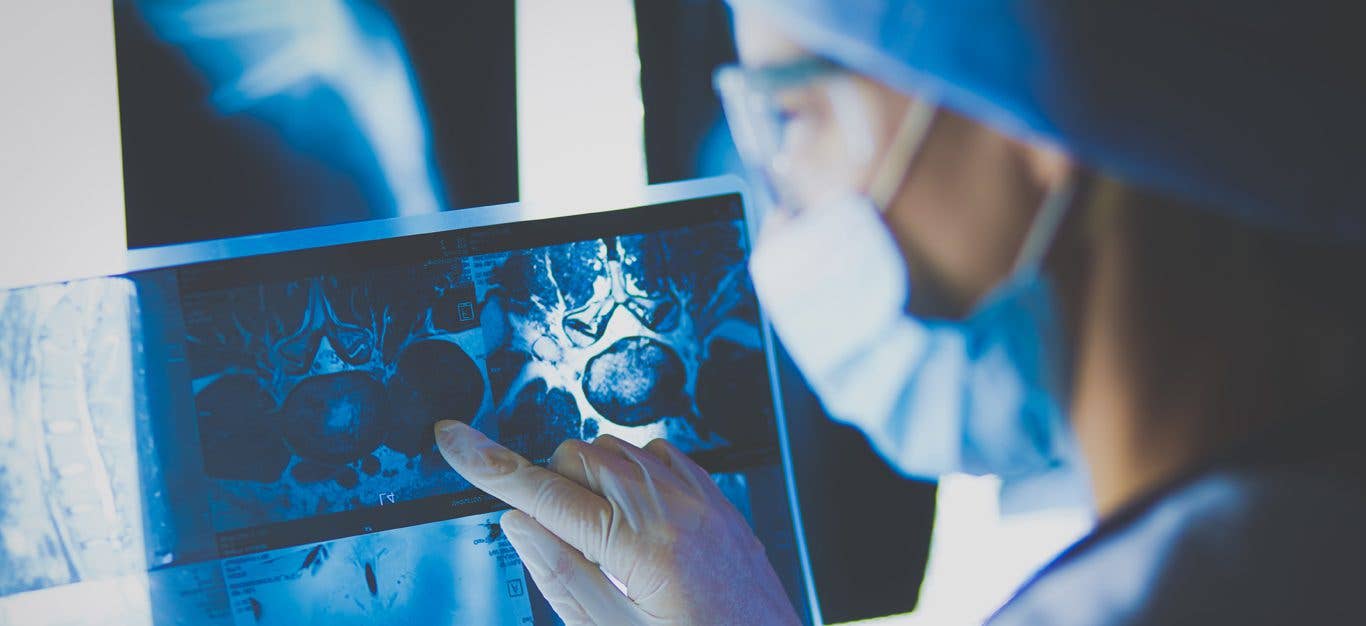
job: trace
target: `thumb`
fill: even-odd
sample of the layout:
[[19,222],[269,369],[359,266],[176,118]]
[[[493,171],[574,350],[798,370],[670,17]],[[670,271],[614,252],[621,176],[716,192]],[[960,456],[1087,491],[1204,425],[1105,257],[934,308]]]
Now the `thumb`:
[[551,533],[535,520],[521,511],[511,510],[502,517],[501,526],[543,595],[567,626],[606,624],[639,624],[639,610],[606,576],[599,567],[573,548]]

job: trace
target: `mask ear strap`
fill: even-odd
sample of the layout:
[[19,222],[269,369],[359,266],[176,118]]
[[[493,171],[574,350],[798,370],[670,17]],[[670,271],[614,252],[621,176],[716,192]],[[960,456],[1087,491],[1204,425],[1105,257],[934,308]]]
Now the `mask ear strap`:
[[1012,270],[1012,276],[1018,276],[1023,272],[1035,270],[1041,266],[1044,257],[1050,248],[1073,201],[1076,192],[1078,175],[1070,171],[1063,179],[1049,190],[1027,233]]
[[913,97],[890,144],[869,185],[868,196],[881,214],[885,213],[907,176],[909,169],[927,137],[937,110],[936,104],[928,98]]

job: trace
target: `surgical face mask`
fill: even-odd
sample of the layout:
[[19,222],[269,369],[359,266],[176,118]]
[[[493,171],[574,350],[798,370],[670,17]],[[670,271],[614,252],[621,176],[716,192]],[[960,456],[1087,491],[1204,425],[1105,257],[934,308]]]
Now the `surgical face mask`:
[[[1038,215],[1012,274],[963,320],[921,320],[905,313],[911,288],[902,254],[880,214],[897,189],[931,124],[933,105],[919,100],[908,112],[867,194],[848,193],[830,206],[804,208],[774,228],[764,228],[750,264],[756,291],[779,337],[831,416],[862,429],[878,452],[905,475],[929,478],[952,472],[999,474],[1008,486],[1022,479],[1063,471],[1073,461],[1074,449],[1064,418],[1068,370],[1055,296],[1041,269],[1042,258],[1070,200],[1070,185],[1053,192]],[[1069,503],[1083,491],[1078,480],[1065,480]]]

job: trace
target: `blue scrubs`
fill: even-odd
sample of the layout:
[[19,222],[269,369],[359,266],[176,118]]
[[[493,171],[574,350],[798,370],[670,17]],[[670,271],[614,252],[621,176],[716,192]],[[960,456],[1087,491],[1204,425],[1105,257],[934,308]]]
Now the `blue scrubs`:
[[[1334,437],[1321,432],[1314,440],[1290,445],[1286,437],[1270,436],[1176,481],[1107,520],[1036,575],[988,622],[991,626],[1186,624],[1290,625],[1366,623],[1360,612],[1366,590],[1366,477],[1360,440],[1346,432]],[[1324,449],[1345,442],[1338,452]]]

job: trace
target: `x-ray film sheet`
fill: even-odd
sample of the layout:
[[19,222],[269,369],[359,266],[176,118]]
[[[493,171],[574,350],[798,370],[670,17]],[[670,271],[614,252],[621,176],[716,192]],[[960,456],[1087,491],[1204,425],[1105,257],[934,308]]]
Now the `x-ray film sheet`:
[[[439,623],[531,623],[537,598],[494,521],[504,507],[451,472],[435,449],[431,429],[438,419],[462,419],[536,461],[544,461],[561,441],[610,433],[638,443],[665,436],[716,473],[740,471],[777,461],[771,392],[755,302],[744,268],[745,233],[738,198],[724,196],[669,205],[454,231],[152,270],[120,277],[6,292],[0,306],[5,381],[0,409],[0,615],[9,618],[37,606],[67,604],[73,588],[124,593],[128,623],[182,623],[298,623],[320,619],[343,623],[396,616]],[[47,612],[59,624],[72,608]]]
[[326,623],[341,626],[379,623],[520,625],[534,623],[525,571],[497,524],[500,512],[231,558],[26,592],[0,600],[0,624],[24,624],[29,626],[181,624],[242,626]]

